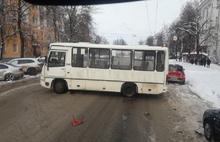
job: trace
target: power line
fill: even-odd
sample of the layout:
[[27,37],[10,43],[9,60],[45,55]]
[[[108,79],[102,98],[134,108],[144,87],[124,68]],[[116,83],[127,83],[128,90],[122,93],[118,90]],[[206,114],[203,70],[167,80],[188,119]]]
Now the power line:
[[136,35],[134,34],[133,33],[132,31],[131,28],[128,27],[127,24],[126,24],[121,16],[121,15],[117,8],[113,7],[115,8],[115,11],[117,11],[116,14],[122,22],[125,27],[132,35]]
[[158,0],[157,1],[156,6],[156,10],[155,23],[155,28],[154,35],[156,33],[156,29],[157,19],[158,5]]
[[147,17],[148,20],[149,32],[151,32],[150,29],[150,22],[149,17],[147,4],[147,0],[145,0],[146,7]]

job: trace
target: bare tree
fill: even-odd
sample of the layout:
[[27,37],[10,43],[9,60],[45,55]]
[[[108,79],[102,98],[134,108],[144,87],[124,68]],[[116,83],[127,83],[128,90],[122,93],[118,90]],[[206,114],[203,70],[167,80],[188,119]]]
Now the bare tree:
[[3,53],[5,48],[5,39],[7,36],[7,32],[6,30],[8,25],[8,21],[9,19],[7,17],[10,10],[10,9],[5,0],[2,0],[0,3],[0,39],[1,43],[0,52],[0,59],[1,61],[3,57]]
[[143,40],[141,40],[137,43],[140,45],[144,45],[146,42]]
[[121,38],[121,39],[114,40],[113,43],[115,45],[127,45],[127,44],[124,39]]
[[65,37],[67,41],[74,41],[74,34],[76,33],[76,29],[79,24],[81,21],[81,17],[77,16],[78,7],[76,6],[64,6],[63,9],[63,19],[65,31]]
[[105,37],[102,37],[98,35],[97,36],[96,34],[95,39],[93,39],[92,43],[99,44],[109,44],[109,43]]
[[47,25],[50,26],[51,30],[52,29],[54,33],[54,38],[55,42],[57,42],[61,41],[60,36],[60,35],[63,31],[62,30],[62,24],[64,23],[62,23],[63,10],[61,6],[46,6],[46,13],[45,17],[47,21]]
[[153,36],[149,36],[146,41],[146,45],[153,46],[153,42],[154,38]]
[[92,39],[95,38],[96,35],[94,31],[92,14],[95,10],[96,9],[92,6],[64,6],[63,9],[63,16],[64,28],[65,30],[63,34],[65,37],[67,41],[71,41],[75,42],[80,41],[89,42],[91,41],[92,43]]
[[12,19],[11,23],[13,23],[17,26],[14,27],[18,29],[14,31],[14,34],[18,33],[20,38],[20,44],[21,42],[20,47],[20,57],[24,57],[25,40],[25,38],[27,35],[27,26],[29,25],[25,24],[25,22],[27,19],[27,17],[29,13],[29,9],[31,6],[32,5],[25,2],[22,0],[14,0],[11,4],[13,11],[12,15]]
[[[190,55],[190,51],[195,50],[197,53],[197,58],[199,57],[199,53],[202,49],[202,45],[206,42],[212,40],[214,41],[215,40],[214,35],[215,34],[214,30],[216,27],[211,24],[213,22],[209,20],[211,19],[201,20],[200,14],[196,8],[196,5],[198,5],[198,3],[192,2],[187,2],[186,6],[183,9],[179,20],[175,25],[175,31],[182,43],[186,45],[190,43],[188,46],[188,51]],[[189,47],[189,46],[191,46],[191,50]],[[192,48],[193,46],[194,48],[193,50]],[[191,45],[194,44],[194,46]]]

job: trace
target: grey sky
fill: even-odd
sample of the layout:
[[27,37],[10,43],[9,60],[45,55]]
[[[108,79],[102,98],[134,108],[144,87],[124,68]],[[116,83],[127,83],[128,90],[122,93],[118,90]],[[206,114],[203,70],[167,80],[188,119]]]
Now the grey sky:
[[126,3],[115,4],[103,5],[98,5],[99,13],[94,15],[94,19],[96,24],[97,32],[99,35],[104,36],[112,45],[112,41],[116,39],[122,38],[130,45],[138,44],[139,39],[144,40],[149,36],[152,35],[156,32],[160,31],[162,27],[166,24],[172,23],[179,15],[182,8],[188,0],[148,0],[146,1],[142,1]]

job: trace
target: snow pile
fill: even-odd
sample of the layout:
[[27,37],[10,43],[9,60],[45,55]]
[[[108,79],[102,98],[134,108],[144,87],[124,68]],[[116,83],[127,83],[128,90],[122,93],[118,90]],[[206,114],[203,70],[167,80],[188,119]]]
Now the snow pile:
[[19,80],[9,81],[4,81],[0,80],[0,85],[1,85],[14,82],[19,82],[21,80],[34,78],[38,77],[42,74],[38,74],[34,76],[26,75],[24,75],[23,78],[17,79]]
[[220,106],[220,66],[213,64],[211,64],[210,68],[209,68],[202,66],[197,65],[184,62],[180,62],[175,60],[169,60],[169,63],[172,64],[178,64],[182,65],[185,69],[186,79],[186,85],[188,85],[192,91],[205,100],[210,102],[213,103],[213,107],[215,107],[219,108]]

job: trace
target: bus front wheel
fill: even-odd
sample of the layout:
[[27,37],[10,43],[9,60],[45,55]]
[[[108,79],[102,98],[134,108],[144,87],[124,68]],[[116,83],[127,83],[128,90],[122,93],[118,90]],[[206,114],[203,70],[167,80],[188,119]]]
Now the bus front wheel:
[[56,80],[54,83],[53,88],[54,92],[56,92],[58,94],[62,94],[66,92],[67,92],[67,88],[66,83],[62,80]]
[[122,90],[121,91],[124,96],[128,98],[131,98],[135,96],[136,94],[136,85],[133,83],[125,83],[124,85],[123,83]]

